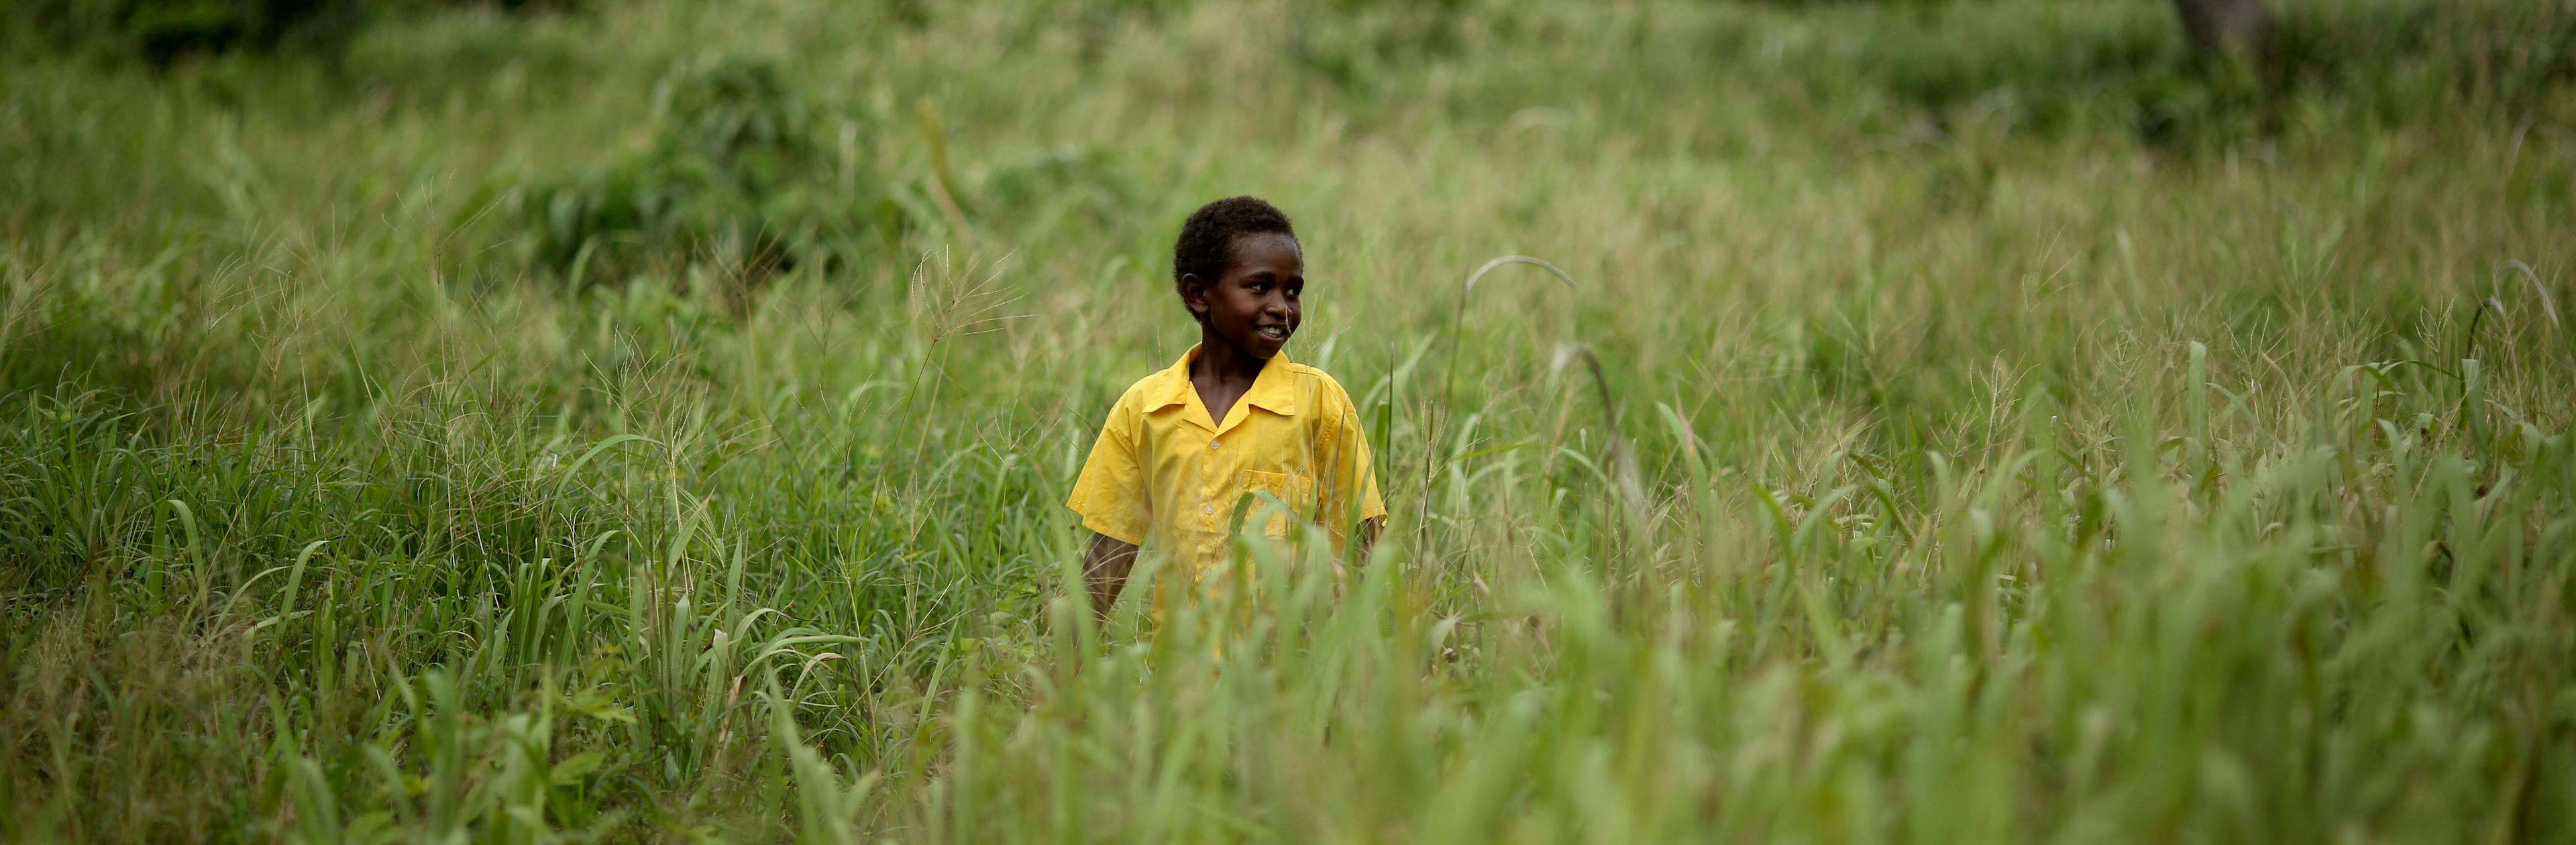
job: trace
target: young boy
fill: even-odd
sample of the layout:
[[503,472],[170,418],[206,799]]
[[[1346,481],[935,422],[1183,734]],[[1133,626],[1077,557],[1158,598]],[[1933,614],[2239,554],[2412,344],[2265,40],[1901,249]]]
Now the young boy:
[[[1083,569],[1095,612],[1105,615],[1121,591],[1140,547],[1151,546],[1192,579],[1217,570],[1225,561],[1238,503],[1257,491],[1277,498],[1299,517],[1325,527],[1339,555],[1346,536],[1355,535],[1364,559],[1387,515],[1372,473],[1367,441],[1350,398],[1338,383],[1320,370],[1291,362],[1281,350],[1300,325],[1304,280],[1301,248],[1288,217],[1264,200],[1243,196],[1210,202],[1187,217],[1174,248],[1173,275],[1179,297],[1200,327],[1200,341],[1169,368],[1148,376],[1128,388],[1111,411],[1067,502],[1093,534]],[[1269,535],[1286,539],[1291,522],[1256,496],[1246,514],[1274,514],[1261,523]]]

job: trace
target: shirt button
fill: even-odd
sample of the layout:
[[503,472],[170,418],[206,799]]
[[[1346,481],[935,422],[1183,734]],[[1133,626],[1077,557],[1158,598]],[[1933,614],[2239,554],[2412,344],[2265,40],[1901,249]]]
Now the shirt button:
[[1219,448],[1222,442],[1217,440],[1212,440],[1210,444],[1211,451]]
[[1212,514],[1214,511],[1212,504],[1203,504],[1202,511],[1205,514]]

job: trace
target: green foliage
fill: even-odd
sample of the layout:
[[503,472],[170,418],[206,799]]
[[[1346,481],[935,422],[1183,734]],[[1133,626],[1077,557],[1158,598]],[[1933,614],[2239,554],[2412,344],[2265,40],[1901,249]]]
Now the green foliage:
[[565,7],[573,0],[26,0],[7,13],[0,13],[0,23],[56,46],[101,49],[113,55],[139,58],[155,66],[166,66],[185,56],[239,50],[263,52],[292,47],[336,54],[372,17],[413,13],[442,6],[489,4],[511,9],[535,6]]
[[355,3],[330,0],[39,0],[17,10],[18,19],[60,43],[98,43],[114,51],[139,56],[156,65],[165,65],[183,54],[235,48],[272,49],[292,36],[347,28],[347,22],[339,20],[359,7]]
[[[2413,110],[2454,99],[2509,112],[2531,109],[2572,76],[2566,46],[2576,46],[2576,18],[2563,3],[2466,2],[2440,9],[2405,2],[2278,2],[2280,30],[2270,50],[2251,67],[2207,66],[2193,60],[2165,3],[2031,8],[2003,4],[1941,3],[1877,19],[1943,27],[1959,37],[1926,40],[1891,31],[1865,40],[1848,58],[1861,72],[1857,81],[1954,128],[1969,122],[1985,130],[2057,135],[2073,124],[2133,123],[2147,140],[2162,144],[2223,145],[2229,139],[2276,131],[2300,95],[2309,94],[2392,121],[2428,121],[2438,114]],[[1821,96],[1848,96],[1854,92],[1827,89]]]
[[2544,104],[2576,80],[2576,8],[2564,3],[2467,2],[2441,8],[2384,0],[2297,6],[2298,14],[2284,16],[2274,47],[2273,70],[2281,86],[2331,91],[2389,120],[2426,120],[2464,106],[2524,114]]
[[1298,16],[1291,38],[1292,48],[1301,62],[1347,96],[1367,97],[1377,95],[1391,72],[1456,54],[1462,45],[1462,27],[1476,5],[1474,0],[1435,0],[1431,2],[1385,2],[1381,0],[1332,0],[1318,4],[1327,12]]
[[[1647,67],[1658,91],[1796,98],[1843,112],[1865,132],[1900,136],[1916,131],[2051,138],[2115,131],[2184,153],[2228,146],[2234,140],[2277,132],[2301,110],[2323,106],[2397,123],[2436,120],[2439,108],[2461,105],[2518,114],[2544,106],[2575,72],[2576,16],[2567,4],[2477,0],[2435,7],[2410,0],[2272,0],[2280,28],[2270,53],[2250,66],[2203,64],[2190,53],[2169,1],[2130,0],[2088,3],[1978,2],[1873,2],[1711,3],[1695,27],[1636,21],[1614,48],[1646,53],[1623,68]],[[1421,91],[1465,64],[1482,67],[1548,51],[1574,29],[1612,25],[1570,16],[1547,4],[1482,1],[1428,4],[1346,3],[1333,15],[1296,15],[1288,30],[1292,52],[1323,91],[1364,110],[1384,90]],[[1505,73],[1463,83],[1462,110],[1544,98],[1548,83]],[[1596,60],[1577,58],[1556,63],[1552,72],[1582,74]]]
[[740,271],[760,277],[815,257],[835,238],[853,238],[890,207],[874,176],[833,153],[832,132],[846,139],[877,132],[874,122],[830,115],[792,83],[776,63],[718,57],[675,70],[655,87],[653,110],[656,131],[648,148],[623,160],[560,182],[529,187],[522,198],[534,259],[543,268],[575,278],[620,280],[652,260],[708,255]]
[[[1096,220],[1116,212],[1135,189],[1108,155],[1067,144],[994,166],[954,166],[935,110],[923,104],[920,141],[890,134],[902,127],[883,105],[836,109],[822,104],[779,63],[722,57],[702,60],[669,73],[654,89],[654,134],[644,150],[601,167],[511,191],[525,223],[528,258],[538,270],[581,283],[622,282],[640,272],[711,265],[738,283],[754,283],[801,266],[831,268],[879,258],[911,232],[943,237],[985,215],[1048,219],[1075,213]],[[885,160],[917,155],[926,171],[892,175],[879,170]]]
[[[2285,2],[2281,80],[2193,69],[2159,2],[1364,4],[1102,2],[1101,25],[1061,30],[1035,5],[923,4],[907,26],[872,4],[640,0],[564,17],[436,10],[361,34],[335,63],[246,57],[145,68],[41,51],[0,53],[0,293],[0,837],[33,841],[1253,841],[2564,842],[2576,837],[2576,241],[2576,84],[2565,75],[2563,10],[2487,2]],[[1155,611],[1140,587],[1105,621],[1082,610],[1079,530],[1059,505],[1113,398],[1191,341],[1162,273],[1175,225],[1199,201],[1248,191],[1295,215],[1310,263],[1297,359],[1335,374],[1362,408],[1395,522],[1373,561],[1251,540],[1244,587]],[[1541,255],[1573,283],[1515,264],[1460,282],[1497,254]],[[1345,81],[1312,51],[1371,45]]]

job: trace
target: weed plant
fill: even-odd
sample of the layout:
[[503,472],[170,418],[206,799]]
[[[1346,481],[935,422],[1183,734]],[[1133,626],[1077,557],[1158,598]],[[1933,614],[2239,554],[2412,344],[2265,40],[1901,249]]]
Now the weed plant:
[[[2194,72],[2161,3],[1458,3],[1433,10],[1247,2],[1021,5],[645,1],[533,19],[456,9],[358,32],[338,64],[230,52],[150,69],[31,50],[0,58],[0,836],[21,841],[2504,841],[2576,840],[2576,292],[2576,100],[2564,50],[2576,18],[2558,3],[2277,3],[2333,68],[2251,91]],[[1365,411],[1394,523],[1373,560],[1332,561],[1320,541],[1252,543],[1198,601],[1091,619],[1076,588],[1081,536],[1059,503],[1111,401],[1193,339],[1164,281],[1172,225],[1204,199],[1249,191],[1297,214],[1313,281],[1295,357],[1336,373]],[[619,229],[601,172],[718,209]],[[719,242],[736,227],[808,254],[750,284]],[[545,194],[601,198],[566,229],[511,202]],[[634,251],[608,273],[565,260],[611,231]]]

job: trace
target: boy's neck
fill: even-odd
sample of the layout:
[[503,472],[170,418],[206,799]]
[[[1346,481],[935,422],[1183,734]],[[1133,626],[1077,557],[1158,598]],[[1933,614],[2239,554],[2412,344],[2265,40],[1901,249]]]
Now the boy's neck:
[[1213,333],[1203,331],[1198,353],[1191,362],[1190,375],[1194,382],[1208,380],[1230,385],[1250,385],[1265,367],[1267,362],[1217,338]]

